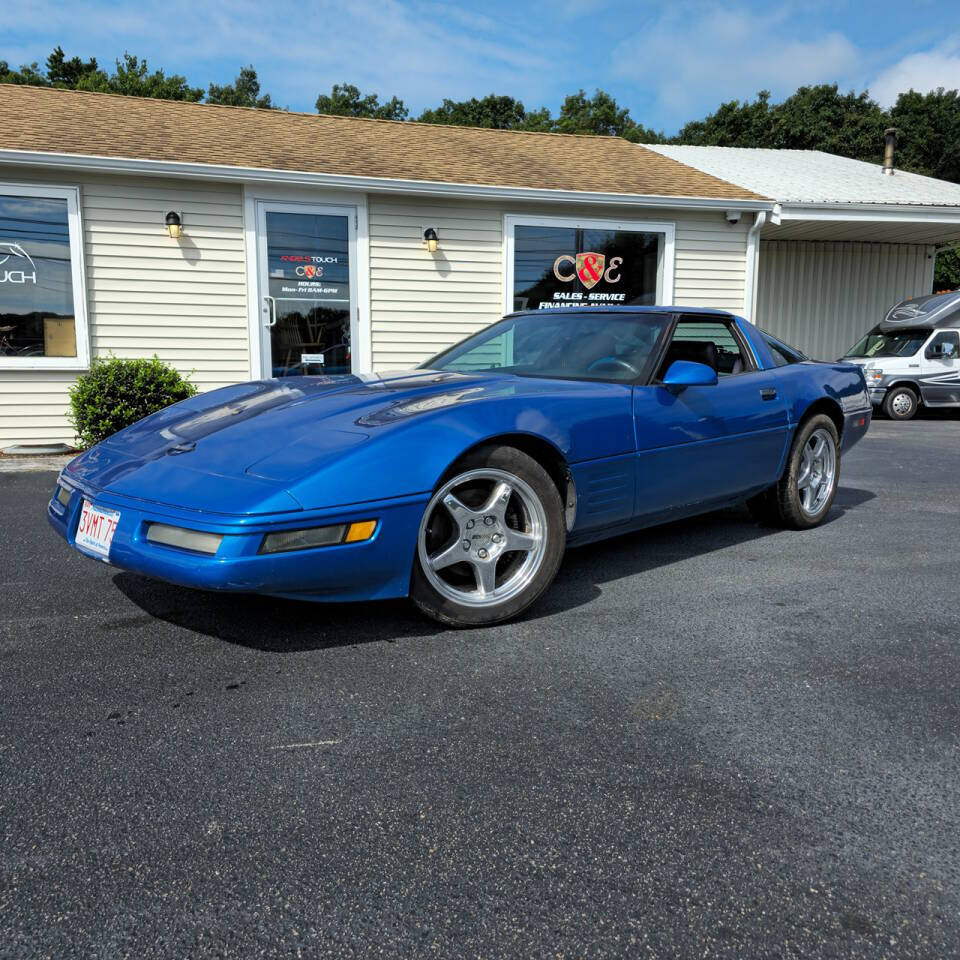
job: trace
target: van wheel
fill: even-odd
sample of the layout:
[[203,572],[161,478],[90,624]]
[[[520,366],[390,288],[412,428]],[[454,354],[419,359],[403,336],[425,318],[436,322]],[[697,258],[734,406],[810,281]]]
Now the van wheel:
[[774,486],[747,501],[748,507],[756,519],[763,523],[801,530],[817,526],[825,519],[833,502],[838,486],[840,461],[838,432],[831,417],[820,414],[812,417],[801,425],[794,440],[783,476]]
[[919,407],[919,401],[915,392],[909,387],[904,386],[891,388],[886,395],[883,402],[883,409],[886,415],[892,420],[905,421],[914,417]]
[[554,481],[537,461],[514,447],[489,445],[463,457],[441,482],[427,506],[420,527],[411,580],[410,597],[422,612],[444,624],[458,628],[498,624],[518,615],[539,598],[554,580],[565,550],[566,530],[562,501]]

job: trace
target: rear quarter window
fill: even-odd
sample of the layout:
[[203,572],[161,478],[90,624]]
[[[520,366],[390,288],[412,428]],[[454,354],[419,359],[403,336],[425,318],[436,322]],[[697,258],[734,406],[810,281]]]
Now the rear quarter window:
[[761,332],[761,336],[769,350],[776,366],[780,367],[801,362],[807,359],[802,353],[766,333]]

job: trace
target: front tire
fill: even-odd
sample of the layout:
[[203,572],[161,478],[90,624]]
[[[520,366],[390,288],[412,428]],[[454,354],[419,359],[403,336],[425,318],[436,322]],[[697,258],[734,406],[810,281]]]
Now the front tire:
[[521,451],[509,446],[486,446],[466,455],[446,474],[428,504],[420,526],[411,579],[410,599],[428,616],[450,627],[490,626],[511,619],[533,604],[552,583],[564,554],[566,535],[563,507],[557,487],[541,464]]
[[912,419],[916,414],[919,408],[919,400],[917,394],[909,387],[904,386],[900,387],[894,387],[887,392],[883,402],[883,410],[887,417],[893,420],[904,421]]
[[783,476],[777,484],[748,501],[748,506],[755,517],[762,522],[799,530],[812,528],[823,522],[831,507],[838,487],[840,461],[838,432],[832,419],[825,415],[815,415],[801,425],[794,440]]

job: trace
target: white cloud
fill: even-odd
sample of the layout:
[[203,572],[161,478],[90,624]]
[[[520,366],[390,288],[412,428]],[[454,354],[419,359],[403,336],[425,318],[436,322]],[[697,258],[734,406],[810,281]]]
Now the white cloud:
[[908,55],[882,72],[870,85],[871,94],[882,106],[889,107],[895,102],[899,93],[912,89],[924,93],[942,87],[946,89],[960,89],[960,34],[951,37],[932,50]]
[[[525,30],[512,30],[481,12],[448,7],[437,0],[353,0],[348,4],[326,0],[304,0],[296,6],[270,9],[259,0],[214,1],[199,5],[193,0],[150,0],[137,5],[118,4],[113,0],[34,0],[28,20],[20,22],[5,50],[16,49],[22,56],[2,56],[16,63],[43,58],[57,42],[63,42],[68,54],[96,55],[106,66],[126,48],[169,72],[183,73],[192,84],[230,80],[241,66],[254,63],[264,91],[270,92],[275,103],[311,112],[317,93],[329,91],[333,83],[351,82],[382,97],[399,96],[414,108],[438,103],[442,97],[461,98],[493,92],[525,94],[531,104],[549,95],[551,75],[565,45],[560,41],[548,57],[538,37]],[[58,27],[68,6],[71,25],[68,41]],[[0,3],[0,29],[12,19]],[[29,42],[37,52],[28,56]]]
[[795,7],[772,8],[761,14],[744,6],[719,8],[698,3],[680,3],[666,10],[649,28],[622,41],[615,51],[615,73],[654,95],[660,116],[669,116],[678,125],[705,105],[712,110],[719,102],[734,99],[752,99],[761,88],[771,90],[774,95],[790,94],[798,85],[827,82],[847,83],[857,73],[861,58],[860,51],[841,31],[825,30],[816,21],[799,19]]

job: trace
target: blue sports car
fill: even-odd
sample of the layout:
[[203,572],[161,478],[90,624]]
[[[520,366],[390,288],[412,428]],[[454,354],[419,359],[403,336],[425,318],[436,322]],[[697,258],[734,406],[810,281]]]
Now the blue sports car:
[[154,414],[76,457],[62,473],[47,512],[52,525],[76,550],[123,568],[191,587],[318,600],[349,601],[409,596],[426,614],[450,626],[473,626],[506,621],[537,601],[555,577],[567,547],[746,500],[758,518],[802,530],[823,521],[836,494],[841,456],[866,433],[872,412],[861,370],[850,363],[816,363],[741,319],[717,310],[627,307],[516,312],[438,355],[416,370],[378,375],[308,376],[239,384],[199,395]]

